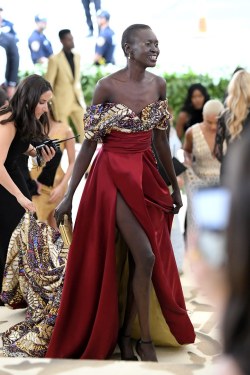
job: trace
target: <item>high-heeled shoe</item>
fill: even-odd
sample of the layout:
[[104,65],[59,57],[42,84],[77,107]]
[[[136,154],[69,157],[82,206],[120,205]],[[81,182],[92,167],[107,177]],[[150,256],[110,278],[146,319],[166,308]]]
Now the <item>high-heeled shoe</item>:
[[125,335],[121,333],[120,332],[118,339],[118,345],[120,350],[121,356],[121,360],[130,361],[138,361],[138,358],[134,355],[130,356],[126,356],[124,353],[124,346],[123,339],[127,339],[131,340],[131,339],[130,335]]
[[153,356],[151,359],[145,358],[145,356],[143,352],[142,351],[141,345],[153,345],[153,344],[152,340],[146,341],[144,341],[140,339],[136,342],[136,351],[142,362],[143,361],[149,361],[158,362],[156,355],[155,355],[154,359]]

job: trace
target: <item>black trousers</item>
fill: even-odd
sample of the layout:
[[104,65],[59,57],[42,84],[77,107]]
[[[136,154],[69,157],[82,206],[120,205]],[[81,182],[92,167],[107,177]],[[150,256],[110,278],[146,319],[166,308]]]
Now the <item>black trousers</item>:
[[[82,0],[83,8],[84,6],[85,13],[87,24],[89,28],[90,31],[93,31],[93,23],[91,18],[90,7],[91,0]],[[101,10],[101,0],[93,0],[95,7],[96,13],[100,8]]]

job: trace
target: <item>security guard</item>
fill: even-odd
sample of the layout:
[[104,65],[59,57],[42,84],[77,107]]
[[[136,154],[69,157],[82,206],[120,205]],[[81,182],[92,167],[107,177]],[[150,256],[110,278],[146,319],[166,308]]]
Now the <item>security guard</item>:
[[8,34],[9,34],[14,37],[15,41],[18,42],[18,41],[17,35],[14,29],[14,24],[11,22],[3,18],[3,9],[4,8],[0,7],[0,16],[1,28],[1,32]]
[[115,34],[113,30],[109,27],[109,23],[110,15],[107,11],[103,10],[97,11],[97,20],[99,27],[99,35],[96,42],[95,51],[94,63],[97,65],[107,64],[112,63],[110,64],[115,64],[114,57],[115,43],[114,38]]
[[[16,84],[17,86],[18,77],[19,59],[19,55],[18,51],[14,37],[8,34],[2,33],[0,28],[0,55],[1,61],[0,80],[0,84],[6,91],[9,98],[11,98],[14,93]],[[1,21],[0,24],[1,26]]]
[[37,29],[33,31],[33,32],[29,38],[28,41],[29,48],[31,53],[31,57],[34,64],[47,62],[48,58],[53,54],[53,51],[52,46],[50,42],[46,37],[43,32],[45,29],[47,25],[47,19],[44,17],[39,16],[41,15],[36,15],[35,17],[35,21],[37,25]]

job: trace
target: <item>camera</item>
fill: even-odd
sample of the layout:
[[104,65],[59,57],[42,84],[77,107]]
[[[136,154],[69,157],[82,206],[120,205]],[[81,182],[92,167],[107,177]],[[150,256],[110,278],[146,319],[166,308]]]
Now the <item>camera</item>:
[[50,139],[46,140],[41,144],[36,147],[36,149],[37,157],[36,155],[37,160],[37,164],[40,168],[43,164],[42,150],[45,146],[52,147],[56,152],[60,147],[60,143],[65,142],[71,139],[79,137],[79,135],[76,136],[61,140],[55,139]]

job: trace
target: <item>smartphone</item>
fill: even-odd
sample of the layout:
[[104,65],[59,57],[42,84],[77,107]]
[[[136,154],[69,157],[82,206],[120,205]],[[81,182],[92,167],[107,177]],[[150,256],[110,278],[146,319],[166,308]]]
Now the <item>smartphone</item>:
[[193,213],[197,228],[197,245],[199,250],[207,262],[214,267],[220,267],[226,260],[226,252],[225,248],[226,244],[226,231],[228,223],[230,211],[231,197],[230,191],[224,187],[216,186],[211,187],[203,187],[196,190],[193,196]]

